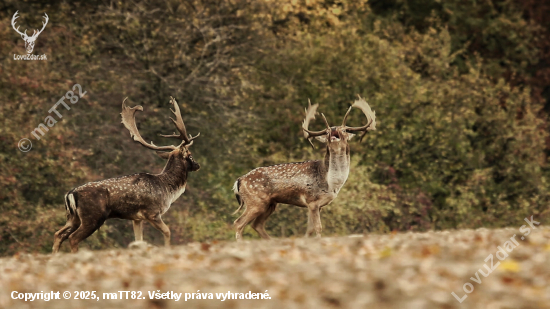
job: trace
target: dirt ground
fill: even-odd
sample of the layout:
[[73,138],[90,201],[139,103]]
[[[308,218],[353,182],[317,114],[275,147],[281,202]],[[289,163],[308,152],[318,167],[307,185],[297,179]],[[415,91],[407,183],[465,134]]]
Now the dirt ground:
[[[129,249],[97,251],[82,250],[77,254],[40,255],[21,254],[0,259],[0,307],[5,308],[289,308],[550,308],[550,227],[529,228],[527,224],[522,228],[463,230],[437,232],[357,235],[316,239],[294,238],[260,241],[196,243],[168,248],[157,248],[139,244]],[[61,298],[47,301],[43,299],[25,300],[25,296],[32,297],[37,295],[42,298],[46,296]]]

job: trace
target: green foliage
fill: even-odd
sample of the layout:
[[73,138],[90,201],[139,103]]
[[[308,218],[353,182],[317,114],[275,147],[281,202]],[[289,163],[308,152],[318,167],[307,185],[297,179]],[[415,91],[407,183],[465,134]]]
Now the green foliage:
[[[190,175],[188,189],[164,217],[172,232],[174,243],[233,238],[231,213],[238,207],[231,188],[236,178],[257,166],[322,158],[324,149],[312,150],[301,136],[300,125],[308,98],[318,103],[331,124],[338,124],[357,93],[366,98],[377,114],[378,130],[370,133],[362,143],[351,140],[353,166],[349,178],[336,200],[321,211],[325,235],[392,231],[509,226],[520,222],[525,216],[535,215],[546,223],[548,196],[546,178],[546,118],[529,85],[516,82],[531,79],[530,65],[537,63],[541,26],[517,13],[513,2],[461,6],[462,2],[396,1],[388,7],[365,1],[237,1],[140,1],[133,3],[74,2],[51,5],[32,5],[9,1],[0,10],[1,38],[0,55],[11,55],[0,61],[0,118],[4,124],[0,129],[0,255],[24,251],[50,251],[54,232],[64,224],[63,195],[70,189],[85,182],[137,172],[160,172],[164,163],[155,154],[132,142],[119,121],[120,103],[128,95],[130,105],[144,105],[137,121],[142,135],[158,145],[172,143],[157,136],[173,132],[168,109],[169,95],[178,98],[189,133],[202,132],[191,149],[202,170]],[[23,43],[10,27],[11,15],[18,9],[29,29],[40,22],[36,12],[48,12],[51,21],[37,42],[35,53],[48,54],[48,62],[13,61],[11,54],[24,54]],[[62,109],[63,118],[38,142],[29,133],[48,116],[48,109],[77,82],[89,93],[68,111]],[[306,227],[306,211],[280,204],[266,226],[272,236],[302,236]],[[133,238],[130,222],[112,219],[85,243],[94,249],[127,245]],[[148,225],[144,233],[147,241],[161,244],[161,234]],[[33,149],[25,154],[16,149],[18,141],[24,137],[32,139]],[[361,124],[364,116],[354,110],[348,123]],[[247,237],[257,237],[249,229]]]

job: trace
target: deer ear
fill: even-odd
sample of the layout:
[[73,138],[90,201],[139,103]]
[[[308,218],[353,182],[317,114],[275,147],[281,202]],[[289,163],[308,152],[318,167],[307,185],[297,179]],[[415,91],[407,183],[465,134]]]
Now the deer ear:
[[352,139],[356,134],[348,133],[347,136],[348,136],[347,139],[348,141]]
[[325,135],[320,135],[322,136],[317,136],[314,138],[323,143],[327,143],[327,136]]
[[164,159],[168,159],[170,156],[170,152],[164,152],[156,151],[156,154],[160,157]]

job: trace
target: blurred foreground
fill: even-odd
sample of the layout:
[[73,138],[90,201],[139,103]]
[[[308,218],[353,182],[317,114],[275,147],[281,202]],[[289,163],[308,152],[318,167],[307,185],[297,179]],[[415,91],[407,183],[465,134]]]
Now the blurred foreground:
[[[22,254],[0,260],[0,307],[9,308],[115,308],[178,308],[182,307],[205,308],[227,307],[232,308],[367,308],[549,308],[550,290],[548,283],[550,276],[550,228],[538,227],[522,240],[525,230],[520,232],[518,228],[465,230],[421,233],[403,233],[315,239],[279,239],[268,241],[194,243],[168,249],[152,247],[147,248],[100,251],[83,250],[77,254],[41,255]],[[27,302],[10,298],[12,291],[23,293],[61,291],[59,300]],[[255,300],[218,300],[216,293],[264,293],[266,289],[271,299]],[[127,299],[104,299],[103,293],[115,293],[120,297],[119,291],[142,291],[141,300],[134,300],[130,292]],[[172,292],[182,295],[179,301],[149,299],[149,292]],[[100,300],[74,300],[75,291],[95,291]],[[450,293],[455,292],[459,298],[464,296],[463,285],[468,282],[475,288],[461,304]],[[213,299],[185,299],[186,293],[196,293],[212,293]],[[485,278],[478,269],[486,273],[485,263],[491,268],[491,260],[484,261],[492,253],[495,270]],[[497,253],[499,247],[511,249],[507,257]],[[513,235],[518,244],[513,249],[508,242]],[[70,300],[63,299],[63,291],[69,291],[72,296]],[[476,283],[469,278],[477,280],[476,273],[481,283]]]

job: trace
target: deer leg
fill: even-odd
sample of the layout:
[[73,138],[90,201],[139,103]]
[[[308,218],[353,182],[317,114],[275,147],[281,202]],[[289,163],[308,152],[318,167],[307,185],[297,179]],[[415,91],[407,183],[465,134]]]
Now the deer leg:
[[320,207],[314,212],[314,216],[312,218],[314,219],[313,222],[316,235],[317,238],[320,238],[321,236],[322,229],[322,225],[320,217],[320,213],[321,209]]
[[310,211],[308,209],[308,217],[307,228],[306,232],[305,237],[310,237],[313,233],[314,230],[312,220],[312,216]]
[[73,217],[69,219],[64,227],[55,233],[54,238],[54,242],[52,250],[52,253],[56,253],[58,252],[61,245],[80,225],[80,220],[77,216],[73,216]]
[[141,220],[133,220],[133,226],[135,237],[135,241],[143,241],[143,221]]
[[71,252],[74,253],[78,252],[78,244],[85,239],[94,233],[104,222],[106,218],[102,218],[95,221],[95,223],[82,222],[78,229],[69,236],[69,240],[71,248]]
[[56,253],[58,252],[61,245],[71,234],[74,230],[72,224],[68,222],[64,227],[55,233],[54,238],[54,243],[52,249],[52,253]]
[[277,204],[273,203],[268,206],[266,211],[262,213],[257,217],[254,220],[252,224],[252,228],[256,231],[261,238],[266,239],[270,239],[270,237],[265,230],[265,225],[266,221],[270,215],[274,212],[275,209]]
[[320,218],[320,207],[315,205],[316,206],[308,206],[308,226],[307,231],[305,236],[308,237],[312,235],[314,231],[316,235],[316,237],[321,237],[322,226]]
[[241,242],[242,238],[242,234],[245,227],[251,222],[267,210],[265,206],[260,206],[261,201],[256,203],[247,203],[246,209],[240,217],[236,220],[235,220],[234,224],[236,231],[236,240]]
[[165,246],[168,247],[170,246],[170,235],[171,235],[170,231],[168,227],[162,220],[160,215],[158,215],[152,219],[147,220],[156,228],[156,229],[162,232],[164,236]]

